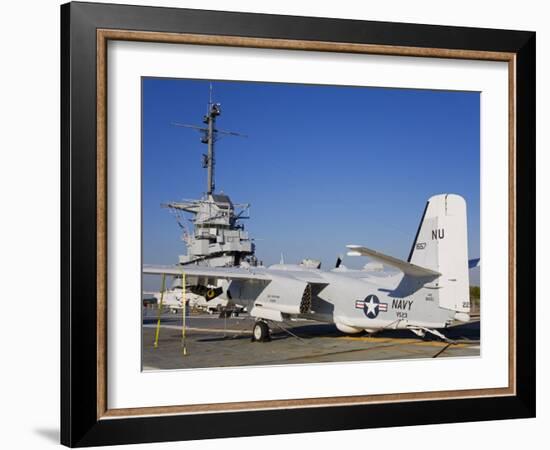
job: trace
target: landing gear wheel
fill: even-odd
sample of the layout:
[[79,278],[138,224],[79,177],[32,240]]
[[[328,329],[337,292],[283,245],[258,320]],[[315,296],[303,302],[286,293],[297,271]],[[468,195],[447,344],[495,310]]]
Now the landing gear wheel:
[[253,333],[252,340],[259,342],[266,342],[271,340],[269,327],[266,322],[261,321],[257,321],[254,325],[253,329]]

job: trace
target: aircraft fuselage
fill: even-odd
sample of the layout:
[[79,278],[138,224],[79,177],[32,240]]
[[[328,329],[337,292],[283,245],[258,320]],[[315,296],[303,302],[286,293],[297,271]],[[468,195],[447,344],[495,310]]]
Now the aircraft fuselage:
[[[362,271],[325,271],[308,269],[303,271],[309,275],[315,274],[318,279],[312,286],[311,310],[305,314],[295,313],[286,313],[285,317],[299,317],[341,325],[341,329],[349,328],[349,332],[356,332],[364,330],[375,330],[383,328],[400,329],[415,327],[440,328],[448,326],[453,320],[456,312],[439,307],[438,296],[439,286],[426,280],[408,277],[401,273],[389,276],[378,276]],[[252,285],[233,280],[229,286],[231,301],[248,305],[248,311],[254,311],[254,306],[267,306],[273,309],[276,304],[291,304],[293,300],[289,296],[297,296],[282,280],[280,286],[272,281],[269,294],[262,299],[261,292],[268,287],[259,283]],[[300,280],[300,270],[280,270],[281,277],[290,274]],[[270,273],[276,276],[279,271],[269,268]]]

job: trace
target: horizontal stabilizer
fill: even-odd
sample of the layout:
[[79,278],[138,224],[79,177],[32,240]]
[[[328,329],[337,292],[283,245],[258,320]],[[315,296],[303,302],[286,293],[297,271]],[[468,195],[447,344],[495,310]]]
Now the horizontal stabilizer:
[[477,259],[471,259],[468,261],[468,265],[469,269],[475,268],[480,266],[480,258],[475,258]]
[[351,250],[348,253],[349,256],[366,256],[385,264],[398,269],[408,275],[416,277],[437,277],[441,275],[439,272],[415,265],[400,259],[377,252],[368,248],[356,245],[347,245],[347,248]]

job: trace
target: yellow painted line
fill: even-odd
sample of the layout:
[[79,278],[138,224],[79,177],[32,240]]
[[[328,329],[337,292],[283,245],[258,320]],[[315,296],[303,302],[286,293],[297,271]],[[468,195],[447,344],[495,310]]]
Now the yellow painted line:
[[366,336],[362,337],[344,336],[337,338],[338,339],[357,341],[377,343],[389,343],[393,342],[408,343],[414,343],[421,342],[416,339],[408,338],[390,338],[370,337]]

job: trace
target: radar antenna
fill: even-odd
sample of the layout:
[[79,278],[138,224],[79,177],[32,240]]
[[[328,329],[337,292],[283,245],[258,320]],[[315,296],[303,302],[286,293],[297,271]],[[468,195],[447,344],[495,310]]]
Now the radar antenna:
[[207,195],[211,195],[215,189],[214,171],[215,161],[215,153],[214,144],[223,137],[230,136],[247,137],[247,135],[231,131],[217,129],[215,125],[216,119],[221,113],[221,104],[212,102],[212,85],[210,85],[210,94],[207,113],[203,118],[203,123],[207,126],[200,126],[176,122],[171,123],[173,126],[194,129],[198,131],[202,134],[201,139],[201,143],[206,144],[208,149],[207,154],[203,154],[203,160],[202,158],[203,168],[207,168]]

